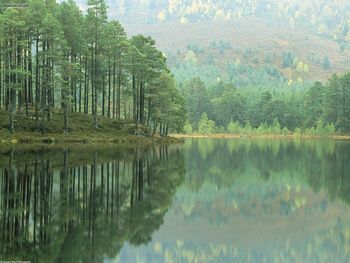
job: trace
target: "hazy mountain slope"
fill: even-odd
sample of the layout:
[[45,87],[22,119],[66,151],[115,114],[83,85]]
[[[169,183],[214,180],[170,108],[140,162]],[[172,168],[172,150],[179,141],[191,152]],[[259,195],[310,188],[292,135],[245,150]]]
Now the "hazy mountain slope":
[[[231,21],[241,17],[250,16],[266,19],[275,24],[281,21],[288,23],[291,28],[295,28],[301,25],[307,26],[315,32],[335,39],[341,41],[350,41],[350,1],[342,0],[310,0],[306,1],[294,0],[187,0],[168,0],[164,1],[156,0],[107,0],[110,17],[121,20],[123,23],[138,24],[142,23],[173,22],[180,22],[184,23],[188,22],[207,21]],[[86,6],[87,0],[79,0],[78,3],[82,6]]]
[[[336,41],[312,33],[308,28],[301,27],[291,31],[287,25],[282,23],[271,26],[264,20],[251,17],[245,17],[234,21],[218,22],[202,22],[185,24],[175,23],[163,23],[154,25],[126,25],[126,29],[130,35],[141,33],[151,36],[157,40],[157,45],[169,55],[169,64],[176,64],[176,61],[183,58],[188,48],[189,44],[196,44],[202,51],[196,54],[199,61],[204,63],[211,53],[216,65],[223,66],[228,62],[234,62],[239,58],[241,62],[256,65],[270,63],[274,65],[288,77],[291,73],[288,67],[283,67],[283,54],[289,52],[293,53],[297,58],[305,63],[309,66],[309,72],[300,74],[296,71],[296,67],[291,67],[292,75],[300,75],[304,78],[316,80],[317,79],[326,79],[333,73],[338,73],[347,71],[350,66],[350,49],[342,50]],[[214,41],[221,41],[230,43],[231,47],[222,52],[212,47]],[[331,65],[330,69],[324,69],[322,62],[325,57],[328,57]],[[250,55],[245,55],[248,51]]]
[[[196,59],[202,64],[208,62],[222,68],[229,62],[235,62],[238,58],[241,62],[255,67],[268,64],[277,68],[286,78],[294,80],[298,79],[325,80],[333,73],[341,73],[347,71],[350,67],[349,59],[350,55],[350,1],[338,0],[311,0],[307,1],[291,0],[170,0],[163,1],[156,0],[107,0],[110,18],[121,20],[130,36],[139,33],[152,36],[157,42],[159,47],[167,54],[170,67],[180,63],[188,51],[188,46],[194,45],[201,52],[195,52]],[[289,51],[293,58],[297,58],[296,64],[288,66],[284,65],[283,58]],[[227,43],[230,47],[223,51],[212,47],[214,41]],[[304,71],[296,70],[300,61],[308,68]],[[87,0],[77,0],[82,9],[86,8]],[[330,68],[324,67],[323,63],[326,58],[330,60]]]

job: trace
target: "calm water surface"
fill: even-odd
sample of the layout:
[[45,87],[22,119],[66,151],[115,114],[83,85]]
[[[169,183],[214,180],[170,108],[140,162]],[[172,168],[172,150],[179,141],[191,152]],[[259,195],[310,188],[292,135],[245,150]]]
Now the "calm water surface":
[[0,260],[28,260],[34,262],[245,262],[350,262],[350,143],[330,141],[279,141],[215,139],[188,139],[184,145],[143,147],[89,146],[28,149],[19,148],[0,153]]

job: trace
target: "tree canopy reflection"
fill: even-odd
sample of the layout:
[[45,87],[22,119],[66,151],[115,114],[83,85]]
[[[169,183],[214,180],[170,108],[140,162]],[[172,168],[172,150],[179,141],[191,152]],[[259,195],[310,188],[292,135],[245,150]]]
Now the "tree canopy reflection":
[[265,181],[269,180],[273,175],[275,179],[282,178],[310,186],[316,192],[326,189],[331,199],[340,198],[350,204],[350,159],[350,142],[323,141],[282,141],[250,140],[224,140],[220,139],[198,140],[194,139],[186,144],[186,181],[186,185],[196,192],[207,182],[215,185],[218,189],[227,188],[235,184],[238,179],[248,181],[253,175],[257,179]]
[[137,245],[148,243],[152,238],[152,233],[162,225],[164,216],[171,203],[177,188],[182,182],[184,171],[184,159],[180,146],[170,146],[127,148],[106,147],[97,147],[62,148],[48,149],[43,148],[22,150],[13,149],[3,153],[0,159],[0,260],[30,260],[34,262],[102,262],[107,258],[115,258],[125,242]]

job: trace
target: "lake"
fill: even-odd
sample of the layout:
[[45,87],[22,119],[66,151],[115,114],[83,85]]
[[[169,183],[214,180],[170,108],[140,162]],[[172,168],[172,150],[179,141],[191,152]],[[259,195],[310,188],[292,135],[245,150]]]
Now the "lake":
[[350,262],[350,142],[320,140],[294,141],[229,139],[187,139],[183,145],[138,147],[126,146],[54,146],[37,148],[22,146],[0,152],[0,260],[24,260],[34,262],[231,262]]

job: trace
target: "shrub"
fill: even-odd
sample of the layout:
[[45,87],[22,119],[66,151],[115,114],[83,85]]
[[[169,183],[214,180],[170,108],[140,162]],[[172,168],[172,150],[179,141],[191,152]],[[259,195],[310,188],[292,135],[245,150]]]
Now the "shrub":
[[185,134],[192,134],[193,133],[193,129],[191,124],[188,122],[187,121],[183,129],[183,130]]
[[228,133],[233,134],[240,134],[241,130],[241,127],[239,122],[238,121],[234,122],[233,123],[232,119],[228,125],[227,130]]
[[284,127],[282,130],[282,134],[285,135],[289,135],[290,133],[290,132],[287,127]]
[[201,117],[200,121],[199,122],[198,129],[198,133],[201,134],[213,134],[216,129],[214,121],[208,119],[207,113],[204,112]]

